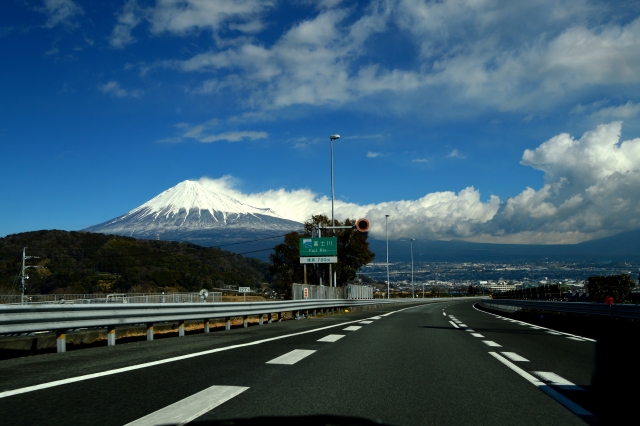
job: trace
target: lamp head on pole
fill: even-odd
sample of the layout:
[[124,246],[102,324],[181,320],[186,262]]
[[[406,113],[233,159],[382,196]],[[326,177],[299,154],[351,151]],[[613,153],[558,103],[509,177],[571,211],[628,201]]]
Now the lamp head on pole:
[[330,135],[330,141],[336,140],[340,138],[340,135],[338,134],[332,134],[334,135]]

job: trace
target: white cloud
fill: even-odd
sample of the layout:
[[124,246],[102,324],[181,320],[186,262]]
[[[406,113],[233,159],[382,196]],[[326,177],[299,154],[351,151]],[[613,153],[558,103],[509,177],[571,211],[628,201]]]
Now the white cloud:
[[447,156],[449,158],[453,158],[464,159],[467,157],[461,153],[460,152],[458,149],[453,149]]
[[640,104],[634,103],[629,100],[626,104],[618,106],[614,106],[603,108],[592,114],[593,117],[599,120],[608,119],[630,119],[640,115]]
[[[543,244],[574,243],[615,234],[622,231],[640,229],[640,138],[620,142],[621,122],[615,122],[599,126],[576,139],[567,134],[556,135],[533,150],[526,150],[522,158],[522,164],[544,171],[546,181],[541,189],[526,188],[521,193],[502,202],[494,195],[484,202],[480,199],[480,192],[471,186],[456,193],[448,191],[430,193],[417,200],[405,200],[363,205],[336,200],[335,211],[337,219],[366,217],[372,222],[371,235],[376,238],[384,238],[384,217],[389,214],[389,238],[456,239],[481,242]],[[201,182],[216,191],[224,193],[256,207],[270,207],[284,217],[302,222],[317,214],[331,214],[330,198],[316,194],[308,189],[280,189],[247,194],[237,189],[239,182],[228,176],[218,179],[201,178]]]
[[120,12],[117,16],[117,23],[113,30],[109,40],[111,46],[115,48],[122,48],[129,44],[135,42],[135,38],[131,34],[132,30],[142,22],[142,10],[138,5],[136,0],[128,0],[125,4]]
[[99,90],[112,96],[118,98],[139,98],[143,93],[143,91],[137,89],[135,90],[127,90],[121,87],[121,85],[117,82],[112,80],[104,84],[98,86]]
[[238,142],[246,140],[251,140],[264,139],[268,138],[268,133],[261,131],[229,131],[221,133],[213,133],[212,129],[219,125],[219,120],[214,118],[207,121],[201,124],[194,126],[184,122],[175,124],[174,127],[181,130],[181,135],[167,138],[157,141],[163,143],[173,143],[184,142],[185,140],[192,139],[202,143],[210,143],[219,141]]
[[369,158],[374,158],[378,157],[382,155],[381,153],[377,152],[368,151],[366,157]]
[[84,14],[83,9],[71,0],[44,0],[44,7],[37,8],[37,10],[48,15],[48,19],[44,26],[46,28],[52,28],[56,26],[64,26],[70,28],[77,26],[76,20],[75,18]]

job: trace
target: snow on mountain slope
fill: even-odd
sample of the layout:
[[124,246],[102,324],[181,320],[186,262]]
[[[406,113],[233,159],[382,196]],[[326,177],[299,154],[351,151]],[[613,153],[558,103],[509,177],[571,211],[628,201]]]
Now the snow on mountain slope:
[[162,239],[187,240],[209,240],[224,231],[226,240],[233,236],[227,232],[233,230],[240,231],[245,237],[247,232],[258,231],[268,232],[275,231],[281,232],[302,229],[302,224],[282,218],[270,208],[259,208],[248,205],[228,196],[212,192],[196,181],[184,181],[160,194],[142,205],[119,217],[95,226],[85,229],[85,231],[124,235],[142,238],[154,238],[159,233]]

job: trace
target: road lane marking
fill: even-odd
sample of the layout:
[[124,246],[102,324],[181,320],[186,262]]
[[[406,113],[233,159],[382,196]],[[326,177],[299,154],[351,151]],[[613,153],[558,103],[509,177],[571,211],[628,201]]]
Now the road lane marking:
[[547,329],[546,333],[554,335],[561,335],[564,334],[559,332],[553,331],[548,331]]
[[377,320],[382,318],[379,316],[373,316],[375,317],[371,317],[368,319],[373,320]]
[[514,352],[501,352],[502,355],[507,357],[508,358],[512,361],[521,362],[529,362],[529,360],[519,355]]
[[126,426],[152,426],[162,424],[170,424],[183,425],[199,417],[218,406],[238,395],[248,389],[248,387],[226,386],[213,386],[206,389],[150,414],[125,425]]
[[[238,348],[247,347],[282,339],[306,334],[329,329],[359,322],[361,320],[354,320],[341,323],[295,333],[287,334],[270,338],[258,340],[246,343],[217,348],[199,352],[164,359],[125,367],[58,380],[0,392],[0,399],[11,396],[49,388],[63,385],[112,375],[145,368],[183,360]],[[394,311],[385,315],[401,311],[407,308],[398,311]],[[354,330],[361,328],[357,326]]]
[[456,325],[453,321],[449,321],[450,324],[454,327],[458,329],[459,328],[458,325]]
[[480,338],[484,338],[484,336],[482,334],[478,333],[471,333],[472,336]]
[[361,326],[351,326],[344,328],[343,331],[354,331],[358,330],[363,327]]
[[372,321],[368,321],[364,320],[366,321],[360,321],[359,324],[369,324],[374,322]]
[[592,416],[594,415],[577,404],[562,395],[543,382],[503,357],[500,354],[493,352],[488,353],[505,365],[547,394],[576,414],[584,416]]
[[470,328],[466,328],[468,329],[465,329],[465,331],[469,332],[473,332],[476,331]]
[[[580,339],[592,342],[596,342],[596,340],[594,339],[563,332],[561,332],[561,334],[567,336],[576,337]],[[554,331],[558,332],[555,330],[539,326],[521,321],[520,324],[528,326],[534,329],[541,329],[553,331]],[[471,306],[476,310],[482,313],[491,315],[498,318],[504,318],[499,315],[488,312],[482,310],[477,308],[475,304]]]
[[319,342],[334,342],[346,336],[344,335],[339,335],[331,334],[317,340]]
[[446,314],[447,313],[443,312],[443,315],[446,316]]
[[570,336],[565,336],[569,339],[577,341],[584,341],[586,340],[581,338]]
[[489,341],[487,340],[482,342],[491,347],[502,347],[501,345],[493,341]]
[[280,356],[265,363],[270,364],[277,364],[292,365],[307,357],[312,354],[316,352],[316,350],[309,350],[297,349]]
[[469,327],[467,325],[462,323],[458,323],[458,324],[461,328],[465,328]]
[[578,386],[566,379],[552,372],[536,371],[532,372],[539,377],[544,381],[552,385],[561,389],[570,390],[575,390],[584,391],[584,389]]

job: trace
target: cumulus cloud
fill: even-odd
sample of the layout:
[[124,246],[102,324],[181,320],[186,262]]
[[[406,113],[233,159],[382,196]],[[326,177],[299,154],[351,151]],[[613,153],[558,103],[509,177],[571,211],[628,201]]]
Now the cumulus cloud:
[[44,26],[46,28],[52,28],[58,26],[64,26],[70,28],[77,26],[76,17],[80,16],[84,14],[84,10],[72,0],[44,0],[44,6],[36,9],[39,11],[44,13],[49,16]]
[[[502,201],[496,196],[491,196],[486,202],[481,200],[480,191],[470,186],[456,193],[448,191],[430,193],[416,200],[405,200],[363,205],[335,200],[335,214],[338,219],[366,217],[372,222],[371,235],[376,238],[384,238],[385,215],[389,214],[389,235],[391,239],[413,238],[428,239],[454,239],[480,242],[544,244],[575,243],[640,228],[640,138],[620,142],[621,121],[598,126],[578,139],[564,133],[553,137],[536,148],[524,151],[521,163],[544,172],[544,183],[541,189],[526,188],[519,194]],[[331,200],[308,189],[279,189],[256,193],[244,193],[237,189],[240,183],[229,175],[218,179],[202,178],[200,182],[217,192],[224,193],[250,205],[271,208],[286,218],[302,222],[317,214],[331,214]]]
[[127,90],[121,87],[121,85],[116,81],[113,80],[98,86],[99,90],[112,96],[118,98],[137,98],[139,97],[144,93],[140,90]]

